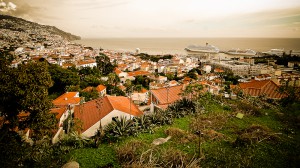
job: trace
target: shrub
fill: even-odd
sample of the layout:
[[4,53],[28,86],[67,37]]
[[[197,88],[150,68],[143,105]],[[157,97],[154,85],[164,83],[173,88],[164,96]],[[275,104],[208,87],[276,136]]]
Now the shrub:
[[194,132],[198,131],[199,130],[204,130],[209,128],[214,130],[218,130],[222,129],[228,119],[229,119],[230,115],[231,114],[223,113],[210,113],[206,115],[201,115],[199,114],[194,117],[191,121],[190,126],[191,131]]
[[186,132],[178,128],[176,128],[170,127],[172,128],[167,128],[169,129],[165,130],[165,134],[167,134],[167,135],[172,137],[173,138],[178,139],[183,138],[186,134]]
[[270,129],[266,127],[259,125],[251,125],[251,126],[247,128],[237,132],[238,136],[234,143],[235,146],[242,146],[254,144],[258,143],[264,140],[273,141],[277,141],[279,137],[276,134],[272,133]]
[[203,130],[202,132],[204,136],[205,139],[212,140],[220,140],[225,138],[224,134],[223,134],[211,129],[206,129],[208,130]]
[[143,152],[141,151],[145,148],[146,144],[141,141],[136,140],[132,140],[134,141],[131,141],[122,146],[117,148],[117,153],[119,161],[124,164],[130,164],[139,160],[139,155]]
[[174,139],[178,141],[180,141],[180,143],[186,143],[191,142],[197,139],[197,136],[188,132],[185,131],[178,128],[174,128],[172,127],[165,130],[165,134],[167,134],[167,135],[172,137],[172,139]]
[[255,104],[249,104],[251,103],[244,101],[242,101],[237,104],[237,108],[245,114],[256,116],[261,116],[262,113],[261,112],[259,107],[254,105]]

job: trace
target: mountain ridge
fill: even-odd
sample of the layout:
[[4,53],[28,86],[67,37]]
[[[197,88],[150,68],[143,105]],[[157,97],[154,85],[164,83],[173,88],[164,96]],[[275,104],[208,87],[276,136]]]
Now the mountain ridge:
[[[78,40],[82,38],[80,37],[64,31],[54,26],[44,25],[34,22],[26,20],[25,19],[12,16],[8,15],[0,15],[0,30],[5,30],[17,32],[26,32],[30,33],[35,32],[41,32],[45,33],[48,32],[49,34],[61,36],[64,39],[66,39],[70,41],[74,40]],[[31,30],[32,32],[28,31]]]

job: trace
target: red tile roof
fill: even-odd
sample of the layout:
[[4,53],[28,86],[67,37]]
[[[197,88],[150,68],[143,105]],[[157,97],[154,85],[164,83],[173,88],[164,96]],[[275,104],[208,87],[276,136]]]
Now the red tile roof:
[[67,109],[67,106],[63,106],[65,107],[54,108],[50,109],[50,112],[56,114],[56,119],[58,119],[59,120],[63,114]]
[[123,91],[127,90],[125,89],[127,88],[123,85],[119,85],[118,88]]
[[81,60],[83,61],[78,61],[77,65],[78,64],[79,65],[83,65],[95,63],[97,62],[94,60]]
[[[74,111],[74,117],[79,119],[83,122],[82,128],[82,132],[86,131],[88,129],[114,110],[116,110],[135,116],[139,116],[143,114],[135,105],[134,103],[130,103],[130,99],[126,97],[120,96],[104,96],[106,97],[96,99],[85,103],[81,105],[76,105]],[[131,104],[131,109],[130,107]]]
[[162,88],[154,90],[150,90],[152,94],[159,102],[158,104],[162,105],[163,104],[169,104],[181,99],[181,94],[183,91],[182,92],[183,85],[178,85],[180,86],[176,86],[170,87]]
[[69,63],[62,63],[62,68],[66,68],[65,69],[69,67],[75,66],[75,64]]
[[168,83],[172,84],[178,84],[178,82],[174,80],[173,80]]
[[123,72],[119,69],[117,68],[116,67],[114,71],[118,76],[121,72],[122,73]]
[[137,76],[142,75],[140,76],[146,75],[150,75],[151,73],[147,71],[135,71],[131,72],[128,72],[128,76]]
[[53,104],[56,106],[66,106],[70,104],[79,104],[80,102],[80,97],[74,97],[77,96],[78,92],[67,92],[65,93],[54,100],[53,99]]
[[215,67],[214,72],[221,72],[219,73],[224,72],[224,70],[217,68],[216,69]]
[[104,90],[105,88],[106,90],[106,86],[102,85],[98,85],[96,88],[97,91],[100,92]]
[[252,80],[254,81],[244,83],[240,83],[239,86],[245,94],[255,97],[264,95],[268,98],[275,99],[279,99],[285,97],[285,94],[279,93],[278,90],[279,90],[279,86],[271,80],[266,80],[260,81]]
[[142,88],[141,91],[141,93],[145,93],[149,91],[148,90],[144,88]]

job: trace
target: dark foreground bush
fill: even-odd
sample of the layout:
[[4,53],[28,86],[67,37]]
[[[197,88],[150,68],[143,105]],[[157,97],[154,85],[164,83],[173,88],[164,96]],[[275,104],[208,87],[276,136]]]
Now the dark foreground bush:
[[68,159],[70,160],[74,160],[80,164],[80,167],[88,168],[103,167],[120,167],[118,162],[117,155],[113,148],[108,145],[100,145],[99,148],[95,149],[96,148],[87,148],[77,149],[73,151],[68,155]]

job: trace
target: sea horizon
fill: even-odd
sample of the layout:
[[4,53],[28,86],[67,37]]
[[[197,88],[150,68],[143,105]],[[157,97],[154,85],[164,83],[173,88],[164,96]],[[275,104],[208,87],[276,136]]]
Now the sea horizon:
[[101,38],[82,38],[81,40],[77,40],[74,42],[95,48],[100,48],[122,52],[135,52],[137,48],[141,51],[140,52],[151,54],[180,54],[185,55],[186,51],[183,49],[189,45],[204,45],[208,43],[217,47],[222,51],[226,51],[232,49],[252,49],[258,52],[265,52],[275,48],[280,49],[284,49],[288,54],[292,50],[300,51],[300,38],[284,38],[264,37],[260,38],[256,37],[207,37],[203,38],[173,37],[151,37],[147,38],[137,37],[132,37],[128,38],[122,37],[105,37]]

